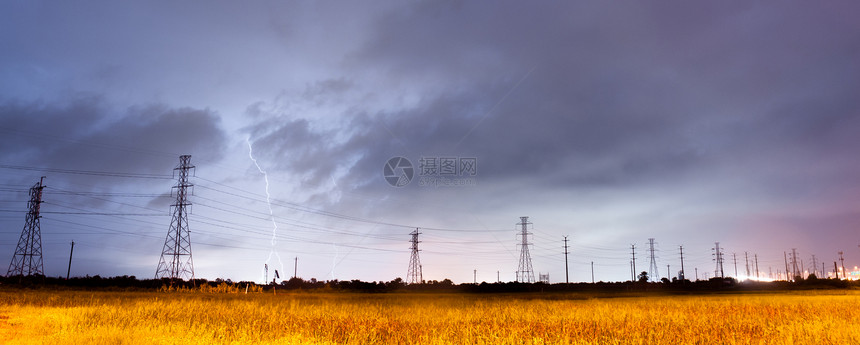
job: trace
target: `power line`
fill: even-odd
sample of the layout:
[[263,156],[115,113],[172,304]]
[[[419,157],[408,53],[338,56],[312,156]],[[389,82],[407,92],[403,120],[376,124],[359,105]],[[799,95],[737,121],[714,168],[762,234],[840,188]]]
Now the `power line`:
[[[313,208],[303,205],[273,198],[271,200],[273,206],[278,206],[302,212],[334,218],[364,223],[378,225],[406,228],[415,228],[419,226],[379,221],[352,216]],[[459,229],[428,227],[420,226],[423,231],[455,232],[462,233],[466,232],[481,233],[506,232],[510,230],[492,229]],[[222,193],[246,199],[261,202],[265,202],[258,198],[252,197],[218,189],[204,185],[197,184],[197,187]],[[209,182],[220,186],[245,192],[245,191],[237,188],[200,177],[197,177],[197,179]]]
[[75,215],[82,215],[105,216],[158,216],[156,217],[169,216],[166,214],[157,214],[135,213],[119,213],[97,212],[69,212],[51,211],[41,212],[47,214],[52,214]]
[[78,175],[84,175],[106,177],[131,178],[154,179],[171,179],[173,176],[167,175],[133,173],[111,172],[100,171],[82,170],[68,169],[24,166],[0,164],[0,168],[5,169],[44,172],[43,173],[71,174]]

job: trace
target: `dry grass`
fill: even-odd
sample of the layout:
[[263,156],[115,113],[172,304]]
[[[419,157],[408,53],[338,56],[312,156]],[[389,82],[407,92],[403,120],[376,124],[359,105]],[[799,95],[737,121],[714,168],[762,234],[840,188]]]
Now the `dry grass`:
[[713,295],[701,296],[654,296],[615,298],[585,298],[581,295],[494,295],[426,294],[266,293],[183,292],[78,292],[0,290],[0,343],[9,344],[340,344],[513,344],[860,344],[860,294],[848,290],[798,294]]

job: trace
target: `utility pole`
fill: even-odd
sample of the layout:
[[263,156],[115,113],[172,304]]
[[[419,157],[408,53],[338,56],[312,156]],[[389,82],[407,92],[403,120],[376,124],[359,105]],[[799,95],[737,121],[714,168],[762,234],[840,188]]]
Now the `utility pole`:
[[747,280],[751,276],[750,271],[750,269],[748,257],[748,252],[745,251],[744,255],[745,257],[746,278]]
[[755,266],[756,280],[760,279],[759,270],[758,260],[757,258],[757,254],[758,253],[754,254]]
[[632,262],[631,260],[632,268],[632,281],[636,281],[636,269],[635,250],[635,244],[631,244]]
[[16,249],[9,266],[6,277],[19,276],[43,275],[42,243],[41,239],[40,220],[40,206],[42,202],[42,190],[46,187],[42,184],[45,176],[42,176],[39,182],[33,185],[29,190],[28,212],[25,217],[25,224],[22,230]]
[[655,246],[654,238],[649,238],[650,265],[649,268],[649,276],[652,281],[659,281],[659,274],[658,267],[656,263],[655,251],[654,244]]
[[[569,284],[569,278],[568,259],[568,253],[569,255],[568,246],[568,236],[564,236],[564,244],[565,266],[565,272],[566,284]],[[593,263],[592,265],[592,271],[593,269]]]
[[161,256],[155,275],[156,279],[166,278],[175,279],[194,279],[194,274],[191,243],[187,208],[192,204],[188,201],[189,187],[194,187],[189,181],[189,171],[196,168],[190,163],[191,155],[181,155],[180,164],[173,170],[178,173],[177,183],[174,187],[176,191],[176,198],[172,207],[174,212],[170,227],[166,237]]
[[477,284],[477,280],[476,275],[477,270],[475,270],[477,269],[473,270],[474,280],[474,284],[478,285]]
[[698,278],[698,272],[697,267],[693,269],[695,269],[695,275],[696,281],[700,280]]
[[631,275],[631,281],[635,281],[635,278],[633,265],[633,261],[631,259],[630,263]]
[[418,243],[420,243],[418,236],[421,234],[417,228],[412,232],[410,233],[411,237],[411,248],[411,255],[408,269],[407,274],[407,284],[418,284],[422,283],[422,268],[420,260],[419,253]]
[[683,252],[683,245],[679,246],[680,254],[681,268],[680,279],[683,280],[685,279],[684,265]]
[[839,256],[839,261],[841,262],[842,272],[843,279],[847,278],[845,269],[844,264],[843,252],[841,251],[838,252]]
[[591,273],[592,281],[593,285],[595,283],[594,274],[594,263],[595,262],[591,261]]
[[738,276],[737,261],[736,254],[734,251],[732,254],[733,258],[734,268],[734,277],[737,278]]
[[672,276],[670,270],[670,264],[667,264],[667,279],[668,279]]
[[497,270],[497,283],[500,283],[500,271]]
[[791,281],[791,279],[789,277],[788,270],[789,272],[789,267],[787,258],[787,254],[784,250],[785,269],[786,279],[786,281]]
[[298,257],[295,257],[294,270],[294,274],[293,278],[297,278],[297,263]]
[[66,279],[68,280],[70,276],[70,271],[72,260],[73,250],[75,242],[73,241],[71,241],[71,245],[69,262],[67,271],[67,275]]
[[530,234],[528,231],[528,224],[533,224],[528,221],[529,217],[525,216],[520,217],[521,222],[517,224],[521,226],[521,243],[520,258],[517,273],[517,282],[534,283],[535,279],[529,249],[528,235]]
[[839,275],[837,263],[838,262],[834,261],[834,272],[836,276],[837,281],[839,279]]

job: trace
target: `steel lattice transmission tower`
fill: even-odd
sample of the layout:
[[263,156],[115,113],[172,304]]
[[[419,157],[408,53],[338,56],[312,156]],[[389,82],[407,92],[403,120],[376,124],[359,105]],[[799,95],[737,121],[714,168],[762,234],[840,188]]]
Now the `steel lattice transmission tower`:
[[722,249],[720,246],[719,242],[715,242],[715,247],[713,248],[715,257],[714,260],[716,264],[715,269],[715,274],[714,272],[715,277],[719,276],[720,278],[724,278],[724,274],[723,265],[724,260],[723,256],[724,254]]
[[7,272],[7,276],[19,276],[44,275],[43,266],[40,226],[40,205],[42,202],[42,190],[46,187],[43,185],[44,175],[29,191],[30,198],[24,226],[11,262]]
[[423,270],[422,266],[420,262],[418,245],[419,241],[418,237],[420,233],[417,229],[409,234],[413,237],[410,242],[412,243],[411,248],[412,251],[408,270],[407,275],[407,284],[418,284],[423,283]]
[[655,243],[654,238],[649,238],[649,251],[650,257],[649,278],[653,281],[659,281],[659,270],[656,263],[655,248]]
[[187,206],[192,205],[188,200],[188,189],[193,186],[188,179],[190,170],[196,168],[190,164],[191,155],[181,155],[180,164],[174,170],[178,175],[178,180],[175,186],[176,192],[175,203],[171,205],[173,212],[170,228],[167,234],[161,256],[155,276],[156,279],[164,278],[179,279],[194,279],[194,275],[190,235]]
[[521,222],[516,225],[521,225],[521,242],[520,259],[516,277],[518,282],[529,283],[534,283],[535,279],[529,249],[528,235],[530,234],[528,231],[528,225],[533,223],[528,222],[528,216],[520,217]]

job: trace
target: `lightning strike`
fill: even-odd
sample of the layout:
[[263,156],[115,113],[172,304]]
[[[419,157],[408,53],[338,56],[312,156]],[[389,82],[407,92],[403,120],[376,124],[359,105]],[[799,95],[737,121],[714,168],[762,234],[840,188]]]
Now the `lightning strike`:
[[[259,171],[264,177],[265,185],[266,201],[273,228],[272,230],[271,245],[271,249],[266,261],[266,266],[271,261],[273,256],[278,260],[282,272],[284,267],[280,257],[275,248],[277,243],[276,238],[278,230],[277,224],[274,218],[273,209],[271,203],[271,197],[269,189],[270,183],[269,185],[268,175],[266,171],[262,169],[257,160],[253,156],[253,149],[250,141],[250,137],[246,137],[246,142],[249,148],[249,157]],[[269,282],[263,281],[267,284]]]

